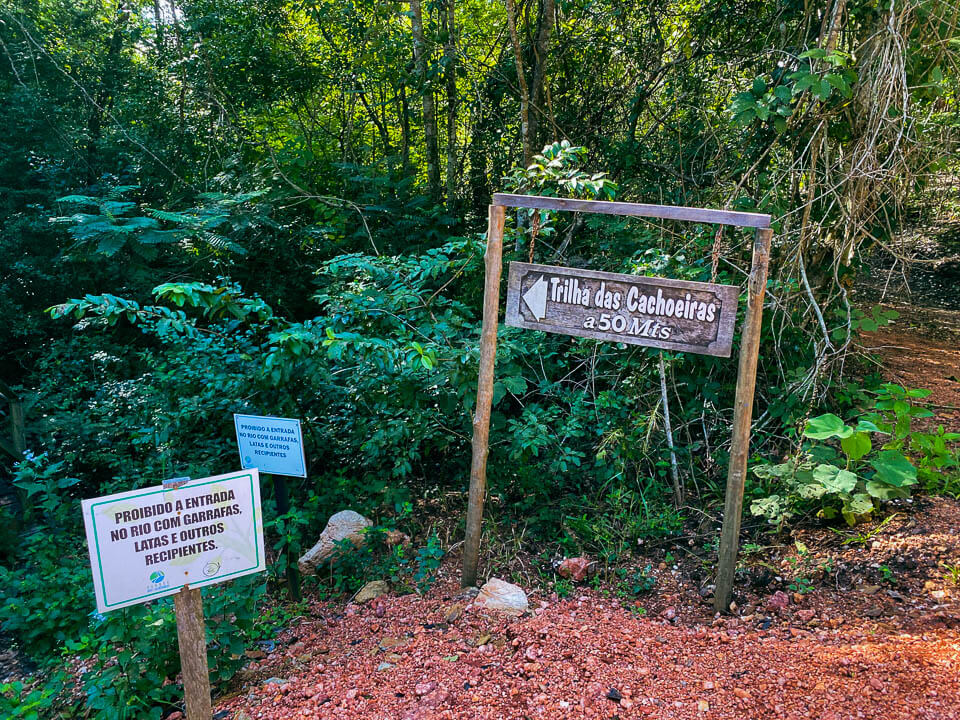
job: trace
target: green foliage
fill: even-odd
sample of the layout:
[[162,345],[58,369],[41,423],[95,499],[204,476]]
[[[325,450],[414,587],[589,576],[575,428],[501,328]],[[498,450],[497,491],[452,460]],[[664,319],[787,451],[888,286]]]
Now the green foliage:
[[853,87],[859,77],[851,67],[853,58],[847,53],[835,50],[829,52],[820,48],[813,48],[797,55],[796,70],[785,74],[781,68],[774,72],[771,83],[761,76],[754,77],[750,91],[739,93],[735,98],[730,110],[737,125],[746,126],[756,121],[764,124],[771,123],[779,134],[787,132],[789,121],[806,96],[822,103],[839,104],[853,97]]
[[956,565],[945,563],[944,562],[943,567],[945,571],[944,577],[947,581],[955,586],[960,586],[960,565]]
[[68,492],[78,481],[74,478],[63,477],[63,461],[53,462],[44,454],[39,456],[28,456],[18,464],[13,483],[23,493],[26,519],[30,527],[17,554],[18,563],[0,567],[0,629],[18,639],[20,646],[40,663],[49,663],[60,655],[64,644],[87,627],[92,584],[83,547],[74,541],[79,531],[79,516]]
[[427,544],[418,550],[416,560],[416,570],[413,578],[420,593],[426,592],[434,582],[437,571],[445,554],[436,535],[431,535],[428,539]]
[[87,248],[109,257],[126,248],[145,255],[151,255],[145,246],[175,242],[180,238],[177,232],[160,230],[160,223],[154,218],[133,214],[137,209],[137,203],[124,199],[125,194],[135,190],[137,186],[118,186],[110,190],[102,197],[93,197],[81,195],[71,195],[59,198],[57,202],[87,208],[97,212],[78,212],[71,215],[51,218],[52,223],[68,225],[69,232],[76,242],[74,249]]
[[0,684],[0,712],[6,718],[24,720],[40,720],[53,716],[53,710],[58,704],[58,698],[63,689],[65,677],[64,673],[58,673],[41,683],[36,683],[30,686],[19,680]]
[[648,564],[643,568],[637,568],[631,571],[624,568],[618,569],[617,573],[620,579],[622,590],[632,596],[636,596],[653,591],[655,589],[657,581],[656,577],[652,572],[652,566]]
[[614,199],[618,186],[603,173],[588,174],[581,169],[587,154],[587,147],[573,146],[567,139],[544,147],[541,154],[535,155],[531,164],[525,168],[516,168],[505,179],[505,187],[517,193],[535,195],[585,197],[597,199]]
[[[66,643],[66,651],[73,653],[94,653],[95,663],[82,679],[88,706],[103,717],[121,720],[144,717],[159,718],[164,711],[182,698],[182,687],[166,681],[179,674],[180,664],[172,599],[164,599],[143,605],[137,605],[95,617],[88,632]],[[210,671],[212,683],[229,681],[243,663],[244,651],[259,616],[257,608],[264,591],[261,579],[247,576],[229,583],[203,588]]]
[[[892,55],[907,81],[877,135],[860,119],[874,104],[877,73],[858,79],[853,68],[892,67],[873,41],[890,11],[868,4],[851,9],[831,53],[804,4],[566,4],[558,14],[545,55],[530,54],[529,147],[576,130],[577,139],[550,143],[525,167],[517,167],[524,132],[502,4],[458,3],[456,28],[444,27],[441,4],[424,4],[424,74],[411,67],[411,25],[392,3],[293,4],[279,0],[189,0],[157,20],[150,5],[39,0],[0,10],[0,125],[0,375],[28,395],[28,442],[34,453],[18,469],[15,486],[25,508],[25,526],[0,539],[0,622],[28,653],[45,664],[59,662],[62,640],[106,673],[123,652],[122,675],[98,690],[89,677],[90,713],[145,718],[169,701],[168,690],[150,685],[170,670],[166,644],[152,666],[141,654],[170,639],[169,607],[162,604],[93,619],[77,499],[153,485],[170,476],[215,474],[237,462],[230,413],[248,412],[303,417],[310,478],[289,482],[293,510],[279,518],[269,491],[264,492],[272,590],[287,562],[336,510],[351,506],[380,521],[368,544],[311,581],[320,593],[352,591],[368,578],[388,577],[402,587],[428,586],[441,550],[416,517],[451,512],[444,500],[461,491],[468,473],[483,288],[483,224],[492,191],[755,210],[804,220],[802,258],[834,344],[890,321],[887,310],[850,310],[842,300],[863,260],[862,239],[883,248],[897,226],[897,208],[939,170],[954,170],[957,83],[943,0],[909,9],[912,28]],[[624,561],[643,540],[681,535],[688,516],[671,503],[655,353],[503,327],[499,334],[489,466],[490,490],[504,525],[523,527],[523,543],[585,550]],[[751,490],[769,514],[863,507],[856,497],[915,488],[960,494],[953,434],[902,430],[924,411],[889,389],[869,429],[804,439],[790,475],[808,471],[807,498],[793,499],[795,480],[763,479]],[[510,211],[506,258],[739,285],[750,239],[739,231],[586,214]],[[823,346],[788,237],[773,251],[757,395],[756,450],[777,457],[821,390],[811,373]],[[721,499],[736,365],[721,358],[669,357],[667,376],[680,464],[694,506]],[[866,191],[856,178],[819,176],[819,169],[843,166],[869,146],[902,148],[910,162],[870,176]],[[837,416],[852,417],[866,395],[833,365],[819,379]],[[434,159],[426,145],[428,96],[454,132]],[[400,523],[426,544],[418,550],[384,546],[383,530]],[[535,2],[520,18],[520,37],[536,37],[544,21]],[[855,239],[846,237],[850,214],[865,205],[871,219]],[[3,692],[39,706],[53,697],[11,687]],[[248,606],[225,590],[216,618]],[[216,653],[238,640],[217,629]],[[815,185],[817,200],[797,206]]]
[[778,525],[800,512],[815,508],[818,516],[828,520],[841,515],[850,526],[868,517],[884,502],[910,497],[912,488],[921,481],[932,487],[957,466],[958,454],[948,444],[960,438],[941,429],[933,434],[912,430],[912,421],[917,418],[931,417],[932,412],[914,403],[930,394],[928,390],[910,390],[886,382],[874,394],[873,409],[860,414],[854,424],[847,424],[838,416],[828,413],[809,419],[803,432],[804,441],[799,452],[780,464],[758,464],[752,469],[755,476],[772,484],[773,492],[754,499],[751,504],[751,513]]

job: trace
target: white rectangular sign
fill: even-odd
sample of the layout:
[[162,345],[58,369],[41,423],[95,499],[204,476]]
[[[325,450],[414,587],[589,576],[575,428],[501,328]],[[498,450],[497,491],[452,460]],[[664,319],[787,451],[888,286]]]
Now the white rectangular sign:
[[303,445],[300,421],[296,419],[234,414],[238,446],[242,467],[246,469],[255,468],[264,473],[305,478],[306,474],[305,454]]
[[193,588],[217,583],[265,570],[263,528],[258,471],[254,469],[188,481],[171,489],[159,486],[81,501],[98,609],[101,613],[177,593],[187,583]]

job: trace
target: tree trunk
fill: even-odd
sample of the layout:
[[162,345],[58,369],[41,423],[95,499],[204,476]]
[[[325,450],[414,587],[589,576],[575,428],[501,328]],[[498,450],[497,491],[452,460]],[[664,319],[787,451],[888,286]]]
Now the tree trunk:
[[400,109],[401,131],[401,159],[404,175],[409,174],[410,164],[410,135],[409,106],[406,93],[406,83],[404,82],[399,89]]
[[447,106],[446,186],[446,196],[447,212],[452,215],[456,208],[456,189],[458,176],[457,159],[457,98],[456,75],[456,43],[455,0],[446,0],[445,14],[446,40],[444,47]]
[[440,197],[440,181],[438,140],[436,112],[433,91],[427,81],[426,72],[426,49],[421,0],[410,0],[411,19],[414,41],[414,58],[423,104],[423,117],[427,167],[428,194],[433,201],[438,201]]
[[178,155],[182,156],[185,136],[185,97],[187,80],[186,79],[186,66],[183,40],[180,26],[177,14],[177,9],[175,0],[169,0],[172,23],[175,35],[180,69],[180,85],[178,97],[179,132]]
[[393,149],[390,141],[388,129],[376,112],[374,107],[370,105],[365,92],[359,84],[355,90],[368,116],[379,134],[385,157],[390,157],[393,153]]
[[160,0],[153,0],[153,4],[155,17],[155,31],[157,59],[158,66],[164,68],[165,43],[161,8],[160,4]]
[[478,118],[471,129],[468,151],[468,159],[469,165],[468,176],[470,191],[470,201],[474,214],[481,218],[484,209],[489,205],[490,193],[487,182],[487,156],[484,141],[487,132],[488,122],[485,110],[481,107]]
[[543,107],[543,100],[545,84],[547,58],[549,42],[555,19],[555,0],[544,0],[537,40],[534,46],[535,60],[533,68],[531,94],[530,102],[533,111],[529,118],[530,143],[536,150],[540,148],[538,133],[540,115],[544,112]]
[[514,53],[519,90],[521,111],[521,139],[523,151],[523,163],[525,168],[531,164],[532,158],[529,111],[530,97],[526,80],[521,46],[518,36],[516,21],[516,12],[514,0],[505,0],[507,12],[508,28]]
[[103,116],[107,113],[112,104],[115,84],[115,59],[120,53],[123,43],[123,27],[129,16],[128,12],[118,7],[115,27],[109,43],[99,90],[96,95],[94,104],[87,122],[88,141],[86,150],[88,171],[87,176],[88,184],[93,184],[99,176],[97,169],[97,145],[102,135]]

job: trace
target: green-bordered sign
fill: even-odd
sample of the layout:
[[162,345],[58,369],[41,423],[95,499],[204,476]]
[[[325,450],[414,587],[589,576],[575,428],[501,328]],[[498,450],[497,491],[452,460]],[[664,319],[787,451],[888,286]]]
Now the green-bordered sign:
[[83,501],[82,506],[98,610],[104,612],[174,594],[186,585],[195,588],[265,570],[263,530],[258,471],[253,469],[164,486],[141,489]]

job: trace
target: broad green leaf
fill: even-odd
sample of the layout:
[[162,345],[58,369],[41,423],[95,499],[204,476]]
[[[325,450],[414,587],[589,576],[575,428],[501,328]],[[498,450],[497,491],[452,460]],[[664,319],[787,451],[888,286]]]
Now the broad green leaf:
[[522,376],[509,376],[503,378],[501,380],[506,388],[512,393],[517,394],[521,394],[525,392],[527,388],[527,382]]
[[789,463],[781,464],[759,464],[753,467],[752,470],[755,476],[762,479],[781,478],[791,473],[792,469]]
[[850,493],[856,488],[858,477],[853,473],[832,465],[820,464],[814,471],[814,478],[830,492],[835,493]]
[[795,84],[793,92],[795,96],[800,94],[809,88],[816,82],[818,82],[818,77],[815,73],[805,72],[804,74],[796,73],[793,75],[800,75]]
[[866,483],[866,490],[869,495],[883,501],[906,498],[910,496],[910,492],[909,487],[896,487],[872,480]]
[[917,480],[917,469],[899,450],[884,450],[870,460],[870,464],[875,468],[876,472],[874,479],[896,487],[915,484]]
[[852,90],[845,80],[841,75],[834,73],[830,73],[825,76],[825,80],[839,91],[846,98],[850,98],[852,95]]
[[750,510],[752,515],[766,517],[770,523],[777,523],[783,518],[790,515],[783,510],[782,499],[779,495],[772,495],[765,498],[756,499],[751,503]]
[[831,413],[828,413],[809,420],[803,434],[806,437],[813,439],[826,439],[834,437],[845,438],[853,434],[854,431],[852,427],[848,426],[837,416]]
[[868,454],[872,448],[872,443],[868,434],[864,432],[855,432],[854,434],[846,438],[841,439],[841,446],[844,452],[850,459],[856,461]]
[[797,489],[798,495],[803,499],[807,499],[808,500],[821,498],[828,492],[826,487],[819,483],[813,482],[815,483],[807,483],[799,485]]
[[811,448],[809,452],[811,460],[820,463],[838,464],[837,461],[841,455],[832,447],[828,445],[818,445]]
[[856,429],[857,432],[883,432],[877,425],[872,422],[868,420],[861,419],[858,422]]
[[866,514],[870,512],[874,509],[873,503],[869,495],[862,493],[858,493],[852,497],[846,505],[847,509],[848,509],[855,514],[860,515]]

